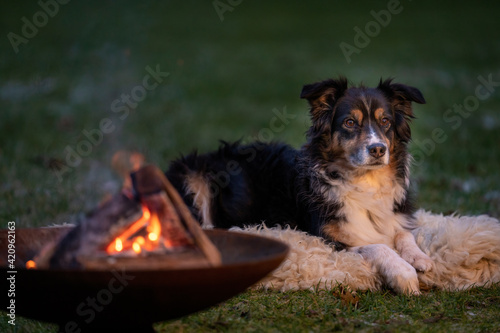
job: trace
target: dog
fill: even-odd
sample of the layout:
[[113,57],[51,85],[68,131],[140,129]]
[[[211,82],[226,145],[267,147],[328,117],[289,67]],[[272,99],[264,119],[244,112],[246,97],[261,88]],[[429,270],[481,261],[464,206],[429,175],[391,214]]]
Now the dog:
[[165,174],[181,194],[184,200],[204,228],[227,228],[264,222],[269,226],[286,224],[314,235],[321,236],[339,250],[345,249],[359,253],[384,280],[387,286],[400,293],[420,294],[417,271],[424,272],[432,270],[433,261],[419,249],[411,232],[414,225],[412,198],[410,191],[410,167],[412,159],[408,151],[408,144],[411,139],[410,123],[413,117],[412,102],[424,104],[425,100],[418,88],[396,83],[391,79],[381,80],[376,88],[350,85],[345,77],[340,77],[303,86],[300,97],[306,99],[310,106],[311,125],[306,134],[306,142],[299,150],[278,142],[268,143],[256,142],[249,144],[223,142],[217,151],[204,154],[193,153],[173,161]]

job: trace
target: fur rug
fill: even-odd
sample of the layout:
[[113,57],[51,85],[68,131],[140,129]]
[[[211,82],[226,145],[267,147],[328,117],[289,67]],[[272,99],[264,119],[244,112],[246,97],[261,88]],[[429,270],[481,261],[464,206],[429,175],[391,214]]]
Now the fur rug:
[[[472,217],[445,216],[433,214],[420,210],[415,215],[418,225],[413,233],[420,248],[435,261],[435,269],[424,274],[419,272],[420,287],[424,290],[434,288],[449,290],[459,290],[477,286],[489,286],[500,281],[500,221],[484,215]],[[268,228],[261,226],[243,228],[232,228],[231,230],[275,238],[290,245],[290,254],[277,269],[256,286],[284,291],[302,289],[329,289],[341,283],[355,290],[379,290],[385,287],[384,279],[358,254],[345,251],[336,252],[319,237],[311,236],[306,233],[288,228]]]

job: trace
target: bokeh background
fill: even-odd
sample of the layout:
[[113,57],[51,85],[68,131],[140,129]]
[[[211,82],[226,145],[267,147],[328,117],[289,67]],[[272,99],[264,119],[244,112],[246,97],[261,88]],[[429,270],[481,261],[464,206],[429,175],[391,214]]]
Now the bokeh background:
[[[218,140],[282,140],[300,148],[309,123],[307,102],[299,98],[302,85],[342,74],[356,84],[376,85],[381,78],[394,77],[396,81],[420,88],[428,104],[415,106],[412,151],[419,157],[413,171],[418,206],[436,212],[500,216],[500,153],[500,43],[499,2],[415,1],[117,1],[70,1],[65,4],[44,0],[2,2],[0,13],[0,226],[16,220],[18,227],[74,222],[78,216],[94,207],[102,198],[119,190],[122,181],[111,169],[111,158],[117,150],[133,150],[144,154],[150,162],[166,169],[169,160],[195,149],[204,152],[218,147]],[[164,73],[159,84],[152,90],[141,89],[149,68]],[[482,100],[474,99],[480,78],[492,81],[490,95]],[[278,114],[289,114],[286,125],[271,131],[270,122]],[[347,44],[358,49],[348,59],[340,47]],[[372,13],[392,13],[381,25]],[[454,107],[466,103],[471,111],[455,114]],[[98,135],[103,119],[107,130]],[[438,129],[439,143],[432,135]]]

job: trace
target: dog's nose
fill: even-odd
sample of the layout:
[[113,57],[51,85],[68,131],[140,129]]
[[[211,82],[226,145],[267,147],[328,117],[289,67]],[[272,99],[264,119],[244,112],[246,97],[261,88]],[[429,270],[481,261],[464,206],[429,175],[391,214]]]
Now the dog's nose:
[[376,158],[379,158],[385,155],[386,150],[386,146],[384,144],[380,143],[375,143],[377,144],[373,144],[367,147],[368,150],[370,155]]

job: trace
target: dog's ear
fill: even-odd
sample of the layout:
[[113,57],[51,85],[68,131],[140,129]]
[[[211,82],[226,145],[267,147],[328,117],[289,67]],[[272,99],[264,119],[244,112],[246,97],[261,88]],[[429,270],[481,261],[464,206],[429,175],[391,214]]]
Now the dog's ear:
[[411,138],[411,132],[410,125],[411,119],[415,117],[412,109],[411,102],[415,102],[421,104],[425,104],[426,102],[421,92],[416,88],[402,84],[392,83],[392,79],[388,79],[384,81],[381,79],[377,88],[382,91],[389,100],[395,113],[395,125],[396,133],[403,142],[408,142]]
[[307,99],[311,107],[311,116],[313,121],[320,120],[333,109],[334,106],[337,101],[344,93],[347,90],[348,84],[346,77],[341,77],[335,80],[331,79],[311,84],[305,85],[302,90],[300,97]]

